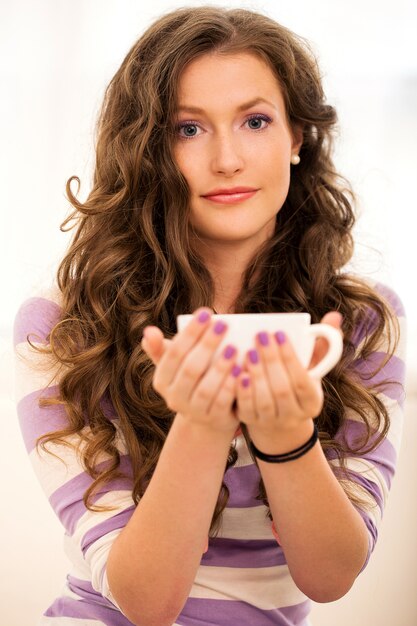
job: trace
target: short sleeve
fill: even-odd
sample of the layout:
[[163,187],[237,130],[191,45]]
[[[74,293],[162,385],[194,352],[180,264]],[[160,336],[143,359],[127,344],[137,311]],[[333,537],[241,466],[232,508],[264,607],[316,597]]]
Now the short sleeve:
[[[106,572],[107,559],[112,543],[127,523],[135,508],[132,493],[133,484],[131,462],[119,433],[117,440],[117,446],[121,455],[121,468],[124,477],[108,483],[94,495],[92,502],[96,505],[115,507],[110,511],[97,512],[87,509],[83,501],[83,495],[93,480],[83,467],[75,448],[80,444],[80,434],[67,437],[66,442],[74,445],[67,447],[53,442],[46,445],[51,454],[36,446],[36,441],[42,435],[65,427],[67,420],[62,404],[39,407],[39,398],[56,396],[58,391],[57,382],[45,367],[42,357],[28,344],[27,335],[34,345],[44,345],[48,343],[51,329],[59,319],[61,310],[57,303],[46,298],[34,297],[23,302],[16,314],[14,324],[15,381],[15,398],[18,418],[25,446],[34,471],[51,506],[65,530],[65,551],[72,563],[74,575],[81,580],[90,580],[93,588],[120,610],[113,598],[108,587]],[[118,429],[118,419],[109,403],[103,402],[102,407],[106,416]],[[99,467],[104,469],[110,460],[104,456],[99,462]],[[86,419],[85,432],[89,427]]]

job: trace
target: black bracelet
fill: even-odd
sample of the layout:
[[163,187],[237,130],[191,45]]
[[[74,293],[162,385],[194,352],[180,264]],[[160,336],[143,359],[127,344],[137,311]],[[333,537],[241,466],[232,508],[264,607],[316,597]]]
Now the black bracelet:
[[310,450],[315,444],[318,438],[318,430],[316,425],[314,422],[314,428],[313,433],[311,437],[306,443],[290,452],[282,454],[272,455],[266,454],[258,450],[255,446],[251,440],[250,443],[250,447],[253,454],[260,459],[266,462],[275,463],[282,463],[288,461],[294,460],[300,457]]

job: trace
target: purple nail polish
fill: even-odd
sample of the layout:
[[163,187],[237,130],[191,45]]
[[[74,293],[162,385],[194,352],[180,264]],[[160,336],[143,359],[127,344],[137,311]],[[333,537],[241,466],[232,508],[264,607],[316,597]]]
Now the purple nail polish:
[[275,337],[278,344],[281,345],[286,342],[286,336],[284,332],[283,331],[279,331],[275,333]]
[[204,323],[210,318],[210,314],[206,311],[203,311],[198,314],[197,319],[200,323]]
[[239,375],[241,371],[241,367],[237,365],[234,365],[231,372],[233,376],[237,378]]
[[262,346],[267,346],[269,343],[269,338],[267,333],[265,332],[259,332],[257,336],[259,341]]
[[258,354],[256,350],[250,350],[248,353],[249,359],[252,364],[254,364],[258,363],[259,359]]
[[236,349],[232,345],[228,345],[225,350],[224,352],[224,356],[227,360],[228,359],[232,358],[235,353],[236,353]]
[[214,333],[218,334],[222,334],[226,328],[226,324],[223,321],[219,320],[215,323],[215,324],[213,328]]
[[245,389],[246,388],[250,385],[250,379],[248,378],[243,378],[242,381],[242,385]]

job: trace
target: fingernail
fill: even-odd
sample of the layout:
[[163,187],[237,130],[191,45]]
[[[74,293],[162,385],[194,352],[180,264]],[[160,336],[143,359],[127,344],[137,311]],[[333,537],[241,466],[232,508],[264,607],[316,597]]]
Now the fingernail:
[[269,338],[267,333],[265,332],[259,332],[257,336],[259,341],[262,346],[267,346],[269,343]]
[[238,377],[241,371],[241,367],[237,365],[234,365],[231,372],[234,377]]
[[206,311],[204,310],[198,314],[197,319],[200,323],[204,323],[210,318],[210,314]]
[[281,345],[286,342],[286,336],[284,332],[283,331],[279,331],[275,333],[275,337],[278,344]]
[[232,358],[235,353],[236,353],[236,349],[232,345],[228,345],[225,350],[224,352],[224,356],[227,360],[228,359]]
[[249,359],[252,364],[254,364],[258,363],[259,359],[258,354],[256,350],[250,350],[248,353]]
[[214,333],[218,334],[222,334],[226,328],[226,324],[222,321],[220,320],[216,322],[213,328]]
[[250,384],[250,379],[248,378],[243,378],[241,382],[242,386],[245,388],[247,388]]

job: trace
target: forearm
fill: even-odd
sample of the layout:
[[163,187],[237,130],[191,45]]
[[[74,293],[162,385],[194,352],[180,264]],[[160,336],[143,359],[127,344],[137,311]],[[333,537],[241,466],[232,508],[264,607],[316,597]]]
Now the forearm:
[[[365,525],[360,515],[352,505],[329,466],[320,444],[316,442],[313,448],[300,458],[284,463],[269,463],[258,460],[275,526],[279,536],[291,574],[298,587],[308,596],[318,602],[335,601],[349,590],[365,561],[368,548],[368,537]],[[249,433],[256,447],[265,453],[278,454],[288,452],[308,440],[312,432],[312,420],[295,433],[289,433],[275,441],[252,429]]]
[[186,602],[205,548],[212,517],[221,486],[233,433],[217,432],[186,422],[182,416],[177,415],[168,435],[152,478],[132,517],[115,542],[109,554],[107,573],[110,589],[118,605],[135,624],[157,624],[156,615],[176,616]]

